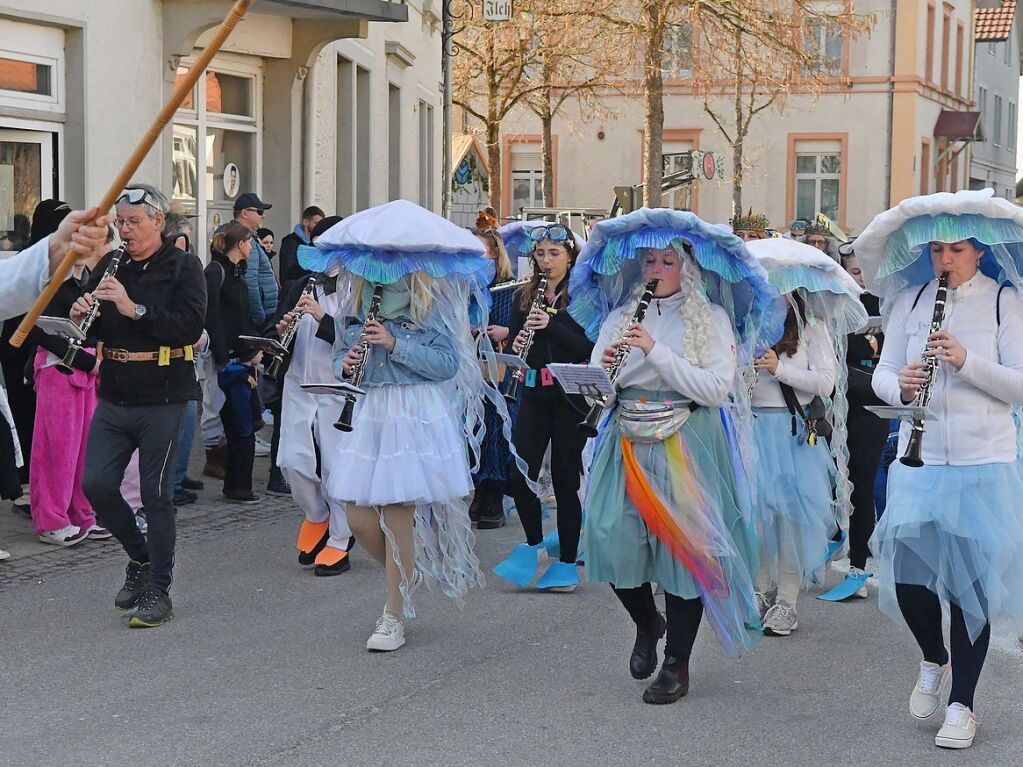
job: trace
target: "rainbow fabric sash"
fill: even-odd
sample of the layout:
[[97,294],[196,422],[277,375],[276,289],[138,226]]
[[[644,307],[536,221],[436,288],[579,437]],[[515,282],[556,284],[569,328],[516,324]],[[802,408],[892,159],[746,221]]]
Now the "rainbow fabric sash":
[[625,436],[621,438],[626,493],[650,531],[676,561],[683,565],[692,576],[701,596],[708,619],[726,653],[733,658],[739,658],[742,650],[753,646],[750,633],[758,628],[748,624],[749,607],[742,594],[730,584],[728,562],[737,563],[739,556],[717,511],[703,489],[705,485],[680,433],[676,433],[662,443],[666,453],[670,477],[672,500],[667,503],[657,490],[636,458],[633,445]]

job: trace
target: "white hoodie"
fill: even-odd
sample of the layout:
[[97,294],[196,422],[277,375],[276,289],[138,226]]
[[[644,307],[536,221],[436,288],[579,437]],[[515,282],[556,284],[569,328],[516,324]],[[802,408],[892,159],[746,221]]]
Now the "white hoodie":
[[[973,278],[948,293],[943,326],[967,351],[966,362],[959,371],[940,361],[933,385],[921,455],[926,464],[963,466],[990,463],[1007,463],[1016,461],[1016,430],[1010,407],[1023,403],[1023,302],[1012,287],[1002,290],[1000,302],[1001,323],[996,318],[999,284],[978,272]],[[897,374],[907,363],[920,361],[930,329],[937,283],[932,281],[917,298],[919,286],[907,290],[896,299],[886,325],[884,350],[873,378],[874,393],[893,406],[903,404]],[[900,454],[904,450],[911,426],[904,422],[900,430]]]

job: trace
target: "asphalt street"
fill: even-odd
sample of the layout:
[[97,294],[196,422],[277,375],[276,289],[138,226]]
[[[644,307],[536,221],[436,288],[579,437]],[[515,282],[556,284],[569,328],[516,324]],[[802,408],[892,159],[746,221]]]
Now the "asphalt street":
[[[356,547],[352,571],[337,578],[317,578],[297,565],[294,539],[300,515],[288,499],[245,510],[214,502],[207,490],[201,503],[183,510],[174,590],[175,620],[156,631],[131,630],[111,604],[125,564],[114,542],[89,542],[76,550],[10,546],[20,557],[0,565],[0,687],[5,706],[0,722],[0,765],[225,765],[490,765],[579,764],[804,765],[1019,765],[1023,746],[1019,707],[1023,662],[1012,628],[1000,626],[978,692],[979,736],[969,752],[940,752],[932,743],[941,718],[920,725],[907,712],[919,656],[907,630],[888,621],[877,610],[876,597],[850,604],[827,605],[805,593],[799,603],[800,630],[789,638],[765,639],[752,654],[737,662],[725,658],[705,624],[694,651],[691,694],[674,706],[654,707],[641,703],[642,684],[631,680],[626,667],[634,631],[606,585],[589,584],[575,594],[517,593],[494,577],[460,609],[438,594],[417,595],[420,617],[409,625],[407,647],[390,655],[371,655],[363,647],[383,604],[382,570]],[[517,542],[520,532],[514,518],[510,527],[480,533],[477,550],[488,571]]]

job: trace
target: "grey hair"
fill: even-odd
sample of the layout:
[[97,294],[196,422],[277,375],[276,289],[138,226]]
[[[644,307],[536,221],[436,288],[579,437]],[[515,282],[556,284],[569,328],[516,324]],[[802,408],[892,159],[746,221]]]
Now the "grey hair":
[[148,198],[154,200],[159,204],[154,206],[148,202],[143,202],[138,205],[145,208],[150,218],[155,218],[157,214],[167,214],[169,209],[169,200],[159,189],[149,184],[132,182],[125,188],[143,189],[147,194]]
[[192,231],[193,227],[187,216],[179,213],[168,212],[165,216],[165,220],[162,234],[165,237],[171,237],[183,233],[187,230]]

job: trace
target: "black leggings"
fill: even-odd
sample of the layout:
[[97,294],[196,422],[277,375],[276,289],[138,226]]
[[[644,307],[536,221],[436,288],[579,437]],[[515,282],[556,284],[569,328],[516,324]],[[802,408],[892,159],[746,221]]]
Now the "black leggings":
[[889,429],[887,422],[859,406],[850,406],[848,416],[849,479],[852,485],[851,500],[852,512],[849,524],[849,549],[850,565],[864,570],[869,553],[868,543],[875,526],[876,513],[873,495],[875,479]]
[[[551,474],[557,505],[557,522],[562,562],[576,563],[582,518],[582,507],[578,496],[582,470],[581,456],[587,439],[580,434],[578,426],[584,416],[562,394],[531,394],[526,390],[512,434],[516,451],[527,464],[530,478],[535,481],[539,476],[547,446],[551,444]],[[541,504],[513,463],[509,468],[509,485],[528,544],[535,545],[543,540]]]
[[[896,594],[901,612],[923,653],[925,661],[941,665],[948,662],[949,654],[944,644],[940,601],[937,595],[924,586],[898,583],[896,587]],[[959,606],[954,603],[950,605],[951,623],[950,635],[952,666],[952,687],[948,704],[957,702],[973,709],[975,691],[988,650],[990,638],[990,623],[986,624],[975,643],[970,641],[963,614]]]
[[[671,656],[687,662],[690,658],[703,614],[703,606],[701,598],[687,599],[665,592],[667,631],[665,650],[665,656]],[[623,589],[612,586],[614,592],[638,627],[648,626],[653,622],[657,612],[651,584],[646,583],[639,587]]]

